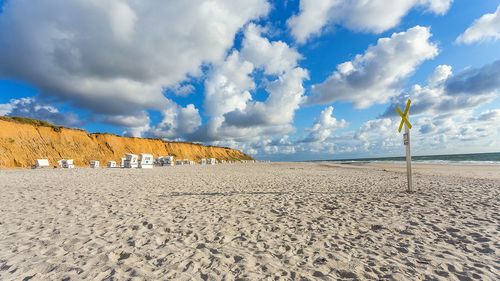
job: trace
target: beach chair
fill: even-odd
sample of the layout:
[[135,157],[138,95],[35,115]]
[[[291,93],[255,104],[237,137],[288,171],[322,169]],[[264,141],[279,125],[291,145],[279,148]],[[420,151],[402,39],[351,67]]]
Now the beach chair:
[[117,165],[115,161],[108,161],[107,166],[109,168],[116,168],[116,164]]
[[72,163],[74,163],[74,160],[72,159],[65,159],[61,160],[62,162],[62,168],[71,169],[72,169],[76,166]]
[[125,155],[124,168],[138,168],[138,156],[134,154],[127,154]]
[[91,160],[90,163],[90,168],[95,168],[93,169],[98,168],[99,168],[100,164],[100,162],[96,160]]
[[47,159],[38,159],[34,161],[36,162],[35,163],[34,168],[46,168],[50,166],[49,164],[49,160]]
[[153,168],[153,155],[149,154],[142,153],[141,155],[140,153],[140,159],[138,167],[144,169],[146,168],[147,169]]

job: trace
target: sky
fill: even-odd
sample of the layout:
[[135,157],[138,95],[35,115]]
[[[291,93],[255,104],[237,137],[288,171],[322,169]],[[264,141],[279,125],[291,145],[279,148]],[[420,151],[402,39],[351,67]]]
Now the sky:
[[500,152],[500,2],[493,0],[445,0],[308,0],[286,1],[246,0],[192,1],[78,0],[0,0],[0,115],[37,118],[64,126],[82,128],[90,132],[106,132],[127,136],[158,138],[173,141],[188,141],[238,148],[258,159],[278,161],[396,156],[404,155],[403,137],[397,130],[400,120],[394,108],[404,106],[409,97],[412,101],[410,112],[412,150],[414,155]]

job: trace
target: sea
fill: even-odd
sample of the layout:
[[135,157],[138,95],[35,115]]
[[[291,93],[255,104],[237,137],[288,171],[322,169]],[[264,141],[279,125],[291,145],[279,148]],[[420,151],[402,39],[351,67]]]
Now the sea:
[[[500,152],[496,152],[494,153],[482,153],[460,154],[438,155],[412,156],[412,163],[435,164],[446,164],[469,165],[500,165]],[[365,163],[388,162],[392,162],[397,163],[406,161],[406,157],[383,157],[379,158],[364,158],[350,159],[328,160],[325,161],[332,162],[337,162],[345,164]]]

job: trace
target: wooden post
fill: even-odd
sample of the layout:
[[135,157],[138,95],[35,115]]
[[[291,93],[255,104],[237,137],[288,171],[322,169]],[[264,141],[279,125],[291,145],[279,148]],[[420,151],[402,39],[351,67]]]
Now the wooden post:
[[407,192],[411,192],[413,191],[412,180],[411,158],[410,138],[410,130],[407,125],[408,124],[405,124],[404,143],[406,147],[406,155],[407,175],[407,184],[408,182]]
[[396,111],[401,117],[401,121],[398,130],[399,134],[401,132],[403,125],[405,128],[405,133],[403,134],[404,138],[404,144],[406,147],[406,151],[407,173],[407,192],[412,192],[413,190],[412,181],[411,160],[410,137],[410,129],[413,127],[409,121],[409,112],[411,104],[411,100],[408,98],[404,112],[404,114],[398,106],[396,107]]

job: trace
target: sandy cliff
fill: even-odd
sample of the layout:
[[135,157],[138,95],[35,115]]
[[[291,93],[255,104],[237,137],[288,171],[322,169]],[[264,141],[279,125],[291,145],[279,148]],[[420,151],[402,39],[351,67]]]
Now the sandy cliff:
[[251,159],[251,157],[238,150],[221,147],[204,146],[199,144],[172,142],[167,142],[156,139],[128,138],[109,134],[90,134],[82,130],[72,129],[53,126],[39,122],[16,121],[2,116],[0,120],[0,167],[31,167],[35,159],[42,158],[47,158],[53,167],[61,159],[74,159],[77,166],[87,166],[90,160],[98,160],[105,165],[110,159],[118,162],[125,153],[150,153],[155,156],[172,155],[179,159],[188,159],[197,161],[201,158],[213,157],[218,159],[231,160],[238,160]]

